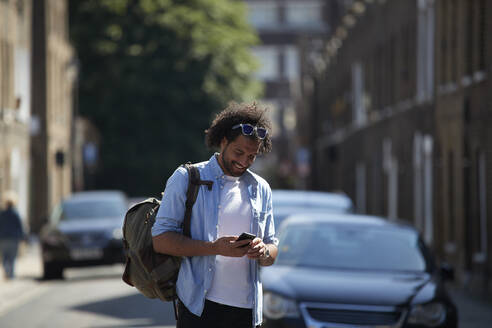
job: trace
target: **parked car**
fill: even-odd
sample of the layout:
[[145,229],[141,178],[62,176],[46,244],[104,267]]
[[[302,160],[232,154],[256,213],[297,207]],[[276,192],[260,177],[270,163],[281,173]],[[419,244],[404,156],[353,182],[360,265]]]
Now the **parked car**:
[[47,223],[42,229],[40,235],[44,275],[44,279],[52,279],[63,278],[63,268],[109,264],[124,262],[124,252],[122,240],[122,225],[128,204],[126,195],[119,191],[88,191],[75,193],[60,203],[54,210]]
[[349,214],[326,214],[313,213],[296,215],[286,219],[281,227],[278,256],[275,265],[261,269],[264,294],[263,303],[264,327],[305,327],[314,328],[337,327],[457,327],[457,309],[446,292],[444,281],[453,278],[453,270],[448,266],[437,267],[431,253],[422,240],[417,230],[409,225],[391,222],[384,218]]
[[296,213],[305,213],[309,212],[316,213],[349,213],[353,212],[353,202],[348,196],[342,193],[334,192],[313,191],[305,190],[290,190],[274,189],[272,192],[272,196],[274,220],[276,231],[278,229],[285,218]]

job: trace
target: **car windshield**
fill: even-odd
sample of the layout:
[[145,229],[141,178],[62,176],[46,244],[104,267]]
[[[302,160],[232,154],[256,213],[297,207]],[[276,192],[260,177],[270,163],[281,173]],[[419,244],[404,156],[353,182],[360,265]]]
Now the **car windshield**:
[[104,217],[120,217],[124,215],[126,210],[126,206],[125,202],[116,200],[90,200],[84,201],[80,200],[82,201],[66,202],[63,205],[62,220],[81,219],[96,219]]
[[279,254],[276,261],[276,265],[303,266],[337,269],[362,270],[393,271],[426,271],[427,263],[422,251],[423,246],[416,233],[412,231],[403,229],[399,230],[370,226],[359,226],[355,227],[351,225],[318,223],[319,224],[293,224],[286,227],[280,235]]

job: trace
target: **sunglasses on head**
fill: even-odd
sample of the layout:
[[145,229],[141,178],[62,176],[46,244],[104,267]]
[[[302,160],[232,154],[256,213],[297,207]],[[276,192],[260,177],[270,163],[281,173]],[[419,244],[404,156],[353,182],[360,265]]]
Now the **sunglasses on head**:
[[234,130],[234,129],[241,128],[243,136],[244,135],[251,136],[254,132],[259,139],[263,139],[267,136],[268,132],[265,128],[254,126],[250,124],[246,123],[242,123],[240,124],[235,125],[231,128]]

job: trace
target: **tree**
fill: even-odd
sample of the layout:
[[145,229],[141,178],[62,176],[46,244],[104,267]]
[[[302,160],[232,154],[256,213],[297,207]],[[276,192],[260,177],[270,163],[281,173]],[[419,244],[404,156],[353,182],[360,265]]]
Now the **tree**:
[[116,188],[125,190],[131,195],[149,195],[162,191],[164,182],[180,162],[203,160],[209,153],[204,144],[204,131],[208,125],[214,112],[222,108],[228,101],[250,99],[259,94],[260,86],[250,78],[257,65],[248,49],[257,42],[257,37],[246,21],[244,4],[238,1],[220,0],[70,0],[70,34],[81,64],[79,99],[80,114],[89,118],[101,130],[100,168],[96,177],[97,188]]

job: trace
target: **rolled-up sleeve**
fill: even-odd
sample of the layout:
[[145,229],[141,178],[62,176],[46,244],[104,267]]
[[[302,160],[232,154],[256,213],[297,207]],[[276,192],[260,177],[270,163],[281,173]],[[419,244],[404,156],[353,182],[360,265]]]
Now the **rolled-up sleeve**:
[[275,237],[275,230],[273,213],[272,198],[272,193],[270,188],[268,186],[267,190],[267,194],[268,196],[266,197],[267,207],[266,205],[267,210],[265,226],[265,232],[263,240],[265,244],[273,244],[277,246],[278,246],[278,238]]
[[169,231],[178,232],[182,233],[182,224],[185,210],[186,192],[188,184],[188,174],[186,169],[180,166],[167,181],[164,193],[161,202],[161,204],[156,216],[156,221],[152,228],[152,236],[156,236]]

